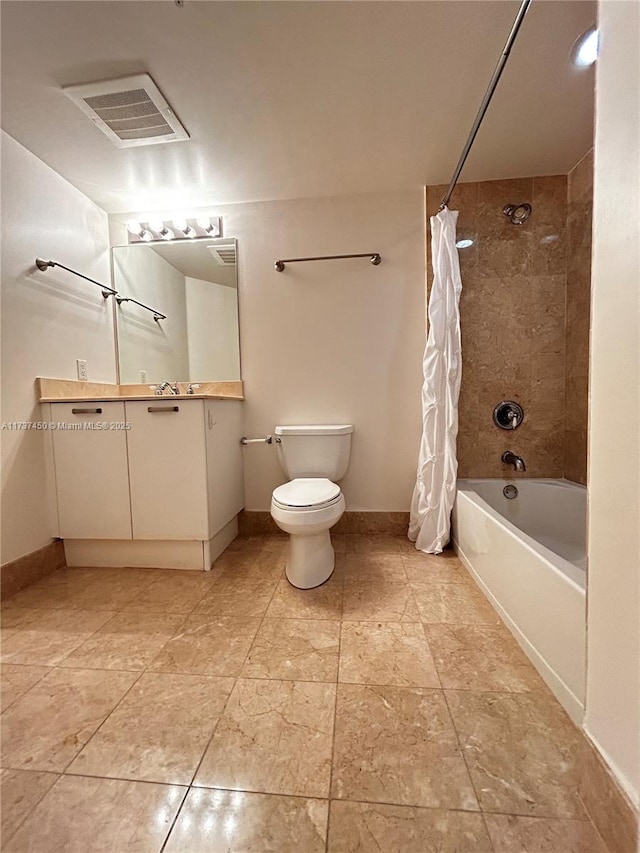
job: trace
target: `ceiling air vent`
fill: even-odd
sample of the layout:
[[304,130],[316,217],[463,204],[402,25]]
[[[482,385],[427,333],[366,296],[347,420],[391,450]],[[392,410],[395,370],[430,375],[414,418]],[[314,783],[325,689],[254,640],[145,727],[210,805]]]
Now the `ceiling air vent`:
[[163,143],[188,139],[189,135],[181,124],[149,75],[141,74],[114,80],[64,87],[63,90],[113,143],[120,148]]
[[236,261],[236,247],[235,238],[231,238],[227,241],[221,240],[214,245],[206,246],[211,254],[215,262],[220,265],[235,265]]

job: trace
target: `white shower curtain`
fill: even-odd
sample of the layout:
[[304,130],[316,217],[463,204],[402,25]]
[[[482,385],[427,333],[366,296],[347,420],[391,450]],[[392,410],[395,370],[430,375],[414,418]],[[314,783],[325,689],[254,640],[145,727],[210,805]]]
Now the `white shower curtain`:
[[445,208],[431,219],[432,243],[432,259],[434,276],[428,308],[429,328],[423,363],[424,380],[422,389],[423,431],[417,473],[417,480],[412,499],[408,539],[415,541],[417,549],[429,553],[440,553],[450,539],[450,517],[455,497],[457,469],[456,442],[458,427],[458,403],[462,369],[459,304],[462,286],[456,242],[456,224],[459,213]]

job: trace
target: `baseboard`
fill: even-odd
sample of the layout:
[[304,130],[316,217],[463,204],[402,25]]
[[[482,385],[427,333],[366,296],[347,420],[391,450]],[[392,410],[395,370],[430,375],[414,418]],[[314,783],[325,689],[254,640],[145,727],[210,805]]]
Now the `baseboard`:
[[59,540],[54,540],[46,546],[3,565],[0,570],[0,593],[3,598],[11,596],[61,567],[66,565],[63,543]]
[[636,853],[640,848],[640,815],[618,783],[600,750],[589,735],[585,732],[579,779],[579,794],[586,809],[608,848],[616,853]]
[[[409,512],[387,512],[347,511],[336,525],[331,529],[331,533],[342,534],[389,535],[406,535],[409,522]],[[269,512],[244,510],[238,515],[240,536],[253,536],[263,534],[275,534],[282,533],[273,520]]]
[[[74,567],[112,567],[160,568],[193,570],[205,570],[205,547],[208,543],[197,540],[169,540],[165,541],[139,540],[70,540],[66,539],[64,543],[67,561],[67,565]],[[211,562],[206,567],[210,568]]]

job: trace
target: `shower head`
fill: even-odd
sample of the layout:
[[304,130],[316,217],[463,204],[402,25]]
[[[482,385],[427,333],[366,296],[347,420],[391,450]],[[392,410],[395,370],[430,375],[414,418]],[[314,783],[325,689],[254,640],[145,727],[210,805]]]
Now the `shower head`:
[[529,217],[531,215],[532,209],[531,205],[527,203],[523,203],[519,204],[510,204],[505,206],[502,211],[504,215],[508,217],[511,223],[515,225],[522,225]]

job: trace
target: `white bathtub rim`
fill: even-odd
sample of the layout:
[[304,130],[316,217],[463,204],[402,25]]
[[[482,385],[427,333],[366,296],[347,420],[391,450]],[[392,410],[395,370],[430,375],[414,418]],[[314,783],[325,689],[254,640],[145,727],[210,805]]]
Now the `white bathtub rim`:
[[[572,721],[578,726],[582,726],[584,715],[584,705],[546,660],[536,649],[501,605],[488,587],[476,571],[454,536],[452,540],[455,552],[467,570],[511,632],[529,659],[540,674],[551,691],[567,712]],[[585,592],[578,585],[574,584],[580,591]],[[501,519],[505,518],[497,513]],[[537,556],[542,556],[536,551]],[[520,533],[519,528],[515,528]]]
[[[551,568],[562,573],[570,584],[583,593],[586,591],[586,571],[576,566],[551,550],[518,527],[490,505],[472,488],[457,487],[457,494],[462,494],[476,505],[486,515],[500,524],[511,537],[516,539],[520,542],[529,550],[545,561]],[[568,487],[585,488],[567,481],[536,479],[536,482],[550,484],[564,488]],[[458,480],[458,484],[473,481],[472,478]]]

